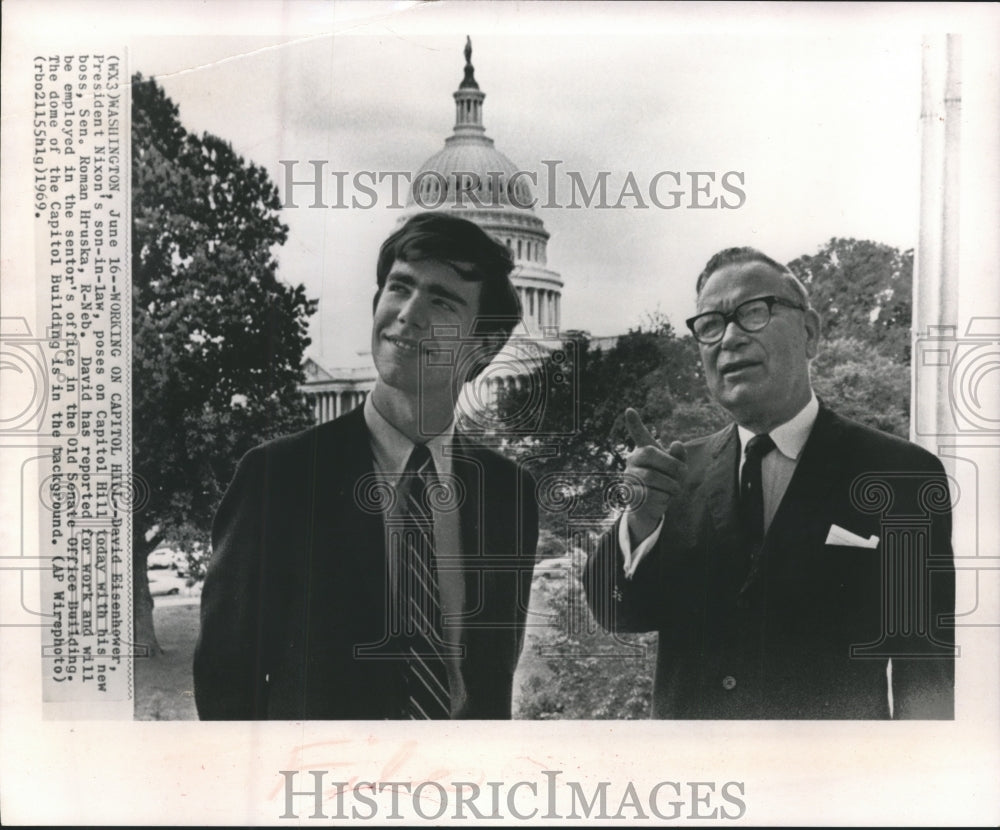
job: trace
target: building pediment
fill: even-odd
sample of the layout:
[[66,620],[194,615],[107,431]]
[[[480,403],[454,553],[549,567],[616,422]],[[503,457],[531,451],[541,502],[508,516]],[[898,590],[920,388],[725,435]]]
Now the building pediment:
[[335,378],[315,361],[314,359],[307,357],[303,365],[303,369],[307,383],[314,383],[326,381],[333,381]]

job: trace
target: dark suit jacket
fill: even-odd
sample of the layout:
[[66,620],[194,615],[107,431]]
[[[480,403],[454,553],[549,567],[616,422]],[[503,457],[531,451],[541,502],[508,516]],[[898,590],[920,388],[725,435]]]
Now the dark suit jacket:
[[[840,417],[823,406],[765,540],[757,567],[747,574],[737,515],[738,438],[735,425],[686,445],[689,474],[681,494],[670,501],[660,538],[627,581],[614,526],[588,561],[584,580],[594,616],[611,631],[659,631],[653,710],[654,717],[717,719],[805,718],[888,718],[887,659],[892,658],[893,715],[897,718],[953,718],[953,638],[954,582],[948,488],[940,462],[923,448]],[[825,544],[832,524],[866,538],[879,536],[879,549]]]
[[[359,658],[354,648],[381,643],[386,635],[388,581],[383,513],[365,485],[373,482],[373,457],[361,407],[335,421],[257,446],[243,458],[217,512],[213,529],[213,553],[201,601],[201,630],[194,661],[195,698],[202,719],[377,719],[402,717],[401,662],[393,659]],[[532,477],[498,454],[456,434],[453,472],[465,489],[460,515],[464,565],[466,614],[462,624],[462,670],[468,696],[462,718],[510,718],[512,678],[521,649],[537,536],[537,512]]]

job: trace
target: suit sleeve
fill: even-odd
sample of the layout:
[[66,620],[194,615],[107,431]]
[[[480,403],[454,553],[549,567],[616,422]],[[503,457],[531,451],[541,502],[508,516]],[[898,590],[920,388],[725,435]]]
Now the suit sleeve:
[[243,720],[261,717],[266,689],[262,631],[264,522],[265,510],[265,472],[263,450],[253,450],[242,459],[217,511],[212,530],[212,554],[201,597],[201,627],[194,658],[195,699],[199,717],[204,720]]
[[[909,578],[928,581],[924,622],[918,621],[916,627],[917,635],[908,651],[920,656],[892,658],[893,715],[895,719],[954,719],[954,642],[955,576],[951,537],[952,527],[950,506],[938,512],[931,510],[931,525],[925,570]],[[935,469],[926,476],[925,490],[932,495],[936,485],[941,493],[947,493],[947,480],[941,463],[936,458],[932,461]],[[919,586],[908,585],[910,591],[919,590]]]
[[653,548],[639,561],[631,578],[627,578],[624,571],[624,557],[618,541],[621,518],[599,538],[596,548],[591,551],[584,569],[583,581],[589,607],[594,617],[601,626],[610,632],[641,632],[660,628],[660,614],[663,604],[663,598],[659,589],[662,583],[661,574],[665,527]]

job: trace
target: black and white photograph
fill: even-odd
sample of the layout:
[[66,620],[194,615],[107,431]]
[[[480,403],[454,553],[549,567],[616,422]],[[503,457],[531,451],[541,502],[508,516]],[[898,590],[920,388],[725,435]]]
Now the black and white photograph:
[[4,563],[0,610],[0,807],[13,823],[443,823],[996,824],[1000,799],[1000,535],[995,506],[1000,495],[1000,13],[972,4],[182,2],[161,4],[11,2],[4,4],[1,434]]

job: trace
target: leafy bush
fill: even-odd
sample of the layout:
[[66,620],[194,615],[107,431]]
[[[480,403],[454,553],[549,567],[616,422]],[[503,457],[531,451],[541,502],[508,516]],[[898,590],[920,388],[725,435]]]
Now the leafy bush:
[[577,549],[562,571],[537,572],[533,583],[532,610],[553,615],[553,621],[530,628],[518,675],[519,687],[516,695],[514,717],[525,719],[638,719],[649,717],[655,661],[657,634],[611,635],[599,628],[587,607],[579,575],[585,556]]
[[821,344],[820,352],[812,365],[813,384],[817,394],[836,412],[891,434],[907,438],[909,431],[910,377],[909,366],[881,353],[873,346],[852,338],[837,338]]

